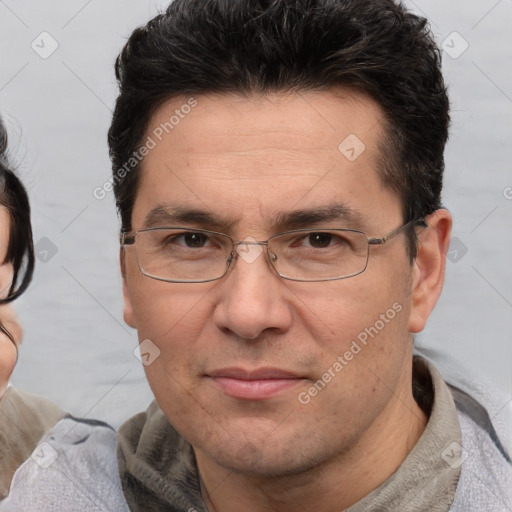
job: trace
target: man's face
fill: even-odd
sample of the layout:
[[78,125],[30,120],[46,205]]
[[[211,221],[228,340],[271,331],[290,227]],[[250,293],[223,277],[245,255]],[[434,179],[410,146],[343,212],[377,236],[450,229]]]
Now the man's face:
[[[410,387],[410,294],[413,270],[409,261],[404,233],[382,247],[371,247],[367,270],[352,278],[322,282],[296,282],[282,279],[271,269],[264,254],[250,262],[239,255],[227,274],[217,282],[186,284],[163,282],[144,276],[138,268],[133,247],[126,247],[125,262],[125,320],[138,330],[140,341],[148,339],[160,349],[160,356],[144,369],[158,403],[173,426],[194,446],[198,459],[207,459],[230,469],[272,474],[292,473],[311,467],[349,450],[393,415],[409,413],[398,398]],[[384,235],[402,224],[401,204],[396,194],[381,183],[378,173],[381,154],[378,146],[383,133],[382,113],[375,101],[347,89],[340,95],[322,92],[244,98],[233,95],[198,96],[196,107],[182,109],[188,98],[174,99],[158,109],[145,133],[158,143],[143,160],[141,180],[133,210],[133,231],[146,227],[149,213],[159,208],[159,225],[208,229],[227,233],[237,240],[265,240],[283,229],[280,220],[291,214],[301,223],[293,228],[350,228],[365,231],[370,238]],[[297,213],[325,209],[337,204],[354,215],[316,222]],[[202,211],[214,219],[206,224],[198,216],[172,219],[174,209]],[[160,140],[153,134],[178,111],[183,115]]]

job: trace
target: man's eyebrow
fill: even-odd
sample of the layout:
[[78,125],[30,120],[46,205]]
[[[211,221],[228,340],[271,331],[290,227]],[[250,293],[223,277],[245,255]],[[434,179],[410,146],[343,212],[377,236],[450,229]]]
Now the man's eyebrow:
[[160,227],[168,227],[186,225],[190,224],[199,225],[203,228],[218,231],[226,231],[230,228],[231,222],[216,216],[209,212],[195,208],[183,207],[185,206],[159,205],[151,210],[146,216],[144,222],[143,228]]
[[[312,226],[317,226],[323,222],[334,221],[340,221],[344,224],[339,227],[361,228],[365,225],[364,220],[360,213],[348,206],[338,203],[332,203],[326,206],[296,210],[289,212],[277,212],[271,223],[272,229],[276,232],[305,228]],[[234,222],[215,215],[208,211],[182,206],[175,206],[166,204],[155,207],[146,215],[143,228],[180,226],[193,224],[202,228],[228,233]]]
[[364,219],[362,215],[352,207],[339,203],[332,203],[328,205],[316,208],[296,210],[291,212],[277,212],[276,219],[273,223],[277,230],[281,231],[285,231],[303,228],[329,221],[340,220],[344,225],[339,227],[356,228],[360,228],[364,226]]

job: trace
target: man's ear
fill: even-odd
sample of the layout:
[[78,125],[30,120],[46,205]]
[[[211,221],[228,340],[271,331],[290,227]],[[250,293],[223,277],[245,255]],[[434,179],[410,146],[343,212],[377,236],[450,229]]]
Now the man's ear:
[[136,325],[133,310],[132,304],[128,287],[127,283],[126,262],[126,252],[123,246],[120,249],[120,265],[122,280],[122,287],[124,307],[123,308],[123,317],[126,324],[133,328],[136,328]]
[[433,310],[442,290],[444,280],[446,257],[450,241],[452,222],[451,214],[446,209],[438,209],[426,218],[428,227],[418,234],[418,251],[413,265],[412,280],[411,311],[409,321],[409,332],[417,333],[423,330],[427,320]]

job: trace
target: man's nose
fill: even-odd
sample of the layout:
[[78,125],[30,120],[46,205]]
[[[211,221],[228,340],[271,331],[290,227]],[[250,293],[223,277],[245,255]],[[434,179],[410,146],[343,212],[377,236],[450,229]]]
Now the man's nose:
[[266,247],[253,242],[244,242],[236,245],[232,266],[217,288],[218,297],[214,313],[214,322],[220,330],[233,333],[238,337],[249,340],[255,340],[265,331],[269,330],[283,332],[289,329],[292,320],[291,305],[287,298],[290,293],[287,287],[268,262],[266,255]]

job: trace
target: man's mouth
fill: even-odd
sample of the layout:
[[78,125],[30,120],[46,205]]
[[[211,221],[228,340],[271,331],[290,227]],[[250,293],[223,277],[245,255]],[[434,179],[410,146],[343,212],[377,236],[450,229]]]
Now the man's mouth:
[[296,386],[304,381],[304,377],[298,375],[289,371],[281,369],[268,367],[250,370],[234,367],[215,370],[207,373],[206,377],[226,394],[234,398],[244,400],[265,400],[282,393]]

